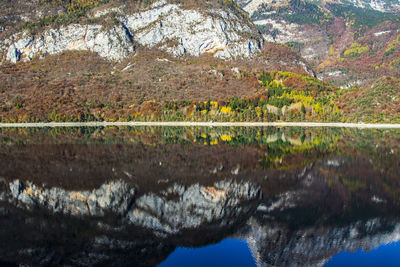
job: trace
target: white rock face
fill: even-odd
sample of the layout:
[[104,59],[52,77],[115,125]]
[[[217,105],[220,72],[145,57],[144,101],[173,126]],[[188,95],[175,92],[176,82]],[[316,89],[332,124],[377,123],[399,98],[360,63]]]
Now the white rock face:
[[392,32],[390,31],[382,31],[378,32],[372,34],[376,37],[381,36]]
[[261,5],[265,5],[265,6],[277,8],[278,7],[286,6],[289,1],[287,0],[234,0],[241,6],[242,6],[245,11],[250,15],[251,15],[260,8]]
[[14,63],[21,59],[26,60],[30,60],[36,55],[57,54],[67,50],[87,50],[98,53],[100,56],[110,60],[119,60],[136,51],[129,35],[122,27],[114,27],[108,30],[104,30],[103,26],[99,25],[87,25],[73,24],[56,29],[51,29],[46,31],[36,38],[25,33],[19,34],[20,38],[13,36],[16,40],[8,49],[6,59]]
[[174,4],[160,5],[164,2],[162,2],[154,8],[134,15],[122,17],[121,20],[130,31],[134,33],[134,40],[143,45],[149,47],[159,46],[163,50],[176,56],[180,56],[186,53],[193,56],[198,56],[203,53],[211,53],[220,58],[250,57],[259,50],[262,42],[262,36],[257,39],[250,39],[242,36],[257,34],[250,24],[245,23],[234,14],[223,11],[212,11],[213,15],[206,15],[194,10],[185,10]]
[[[166,0],[152,4],[151,9],[129,15],[122,15],[122,7],[98,11],[92,17],[98,18],[113,13],[120,14],[119,20],[122,24],[106,30],[102,25],[86,25],[74,24],[44,31],[39,36],[31,36],[26,33],[19,33],[0,43],[0,54],[6,54],[5,59],[14,63],[20,60],[30,60],[36,55],[56,54],[69,50],[87,50],[98,53],[102,57],[108,60],[120,60],[135,52],[134,42],[147,47],[156,47],[175,56],[181,56],[185,54],[193,56],[198,56],[203,53],[211,53],[218,57],[227,59],[236,57],[245,58],[250,57],[260,50],[263,39],[256,29],[248,22],[244,21],[230,11],[212,10],[205,14],[195,10],[186,10],[175,4],[166,4]],[[252,38],[247,36],[257,36]]]

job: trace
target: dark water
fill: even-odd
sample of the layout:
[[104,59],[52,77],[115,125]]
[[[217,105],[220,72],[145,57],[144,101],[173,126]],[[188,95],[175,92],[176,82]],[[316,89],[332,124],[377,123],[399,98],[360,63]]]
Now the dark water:
[[161,127],[111,128],[0,129],[0,265],[105,266],[347,266],[400,266],[400,130],[374,130],[307,128],[183,128]]

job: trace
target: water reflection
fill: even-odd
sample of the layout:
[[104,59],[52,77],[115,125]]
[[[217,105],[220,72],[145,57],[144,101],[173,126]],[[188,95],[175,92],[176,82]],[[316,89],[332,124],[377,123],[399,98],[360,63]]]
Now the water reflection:
[[399,266],[399,260],[400,242],[394,242],[396,243],[384,244],[377,248],[367,252],[366,251],[358,250],[354,252],[342,252],[336,255],[329,260],[325,266],[327,267],[342,266],[367,266],[383,266],[392,267]]
[[132,128],[0,129],[0,241],[9,245],[0,247],[0,260],[9,263],[41,265],[52,264],[93,265],[98,264],[152,266],[160,264],[184,263],[197,255],[206,262],[214,252],[222,259],[229,252],[238,257],[235,262],[248,261],[250,253],[258,266],[303,266],[333,264],[340,256],[332,257],[343,251],[369,250],[400,240],[400,173],[400,131],[381,130],[281,128],[197,128],[142,127]]
[[179,247],[163,262],[158,267],[179,266],[221,266],[253,267],[257,266],[252,255],[247,243],[243,240],[227,238],[220,242],[220,243],[199,248],[189,248]]

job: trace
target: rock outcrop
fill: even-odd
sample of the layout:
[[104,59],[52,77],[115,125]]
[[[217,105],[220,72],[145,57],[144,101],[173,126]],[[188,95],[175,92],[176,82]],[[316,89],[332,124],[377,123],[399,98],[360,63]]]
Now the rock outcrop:
[[176,4],[169,4],[164,0],[151,5],[149,9],[131,14],[124,6],[99,11],[90,16],[95,19],[113,14],[118,24],[110,28],[99,24],[72,24],[46,30],[34,35],[24,32],[17,33],[0,42],[0,51],[7,61],[16,62],[21,60],[30,60],[37,55],[56,54],[70,50],[86,50],[98,53],[102,57],[108,60],[120,60],[135,52],[135,43],[151,48],[155,47],[174,56],[181,56],[185,55],[198,56],[204,53],[210,53],[217,57],[226,59],[235,58],[248,58],[260,51],[263,40],[256,27],[250,22],[239,16],[229,9],[223,10],[218,9],[201,11],[193,9],[185,9]]
[[25,32],[12,37],[17,41],[7,40],[3,43],[7,44],[12,43],[7,50],[6,60],[16,63],[22,59],[27,60],[31,60],[35,55],[57,54],[69,50],[87,50],[98,53],[102,57],[109,60],[119,60],[134,52],[135,48],[128,31],[120,27],[115,26],[107,31],[102,25],[89,25],[71,24],[73,25],[64,26],[57,29],[51,29],[44,32],[39,36],[31,36]]
[[[224,58],[245,57],[250,57],[260,49],[262,43],[262,39],[253,25],[247,21],[240,18],[230,10],[211,10],[203,12],[196,10],[189,10],[183,9],[178,5],[161,3],[154,8],[147,11],[127,16],[123,16],[121,20],[134,34],[135,41],[147,47],[159,47],[163,50],[176,56],[180,56],[186,53],[193,56],[198,56],[203,53],[211,53],[218,57]],[[249,38],[245,36],[254,36],[257,38]]]

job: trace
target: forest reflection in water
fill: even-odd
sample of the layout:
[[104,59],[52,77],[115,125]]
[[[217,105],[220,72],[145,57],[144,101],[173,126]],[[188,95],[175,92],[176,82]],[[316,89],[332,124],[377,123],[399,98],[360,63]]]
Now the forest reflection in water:
[[302,266],[331,264],[347,251],[369,250],[400,240],[400,171],[400,130],[392,130],[284,127],[245,128],[171,127],[109,127],[105,128],[88,128],[0,129],[0,240],[5,246],[0,246],[0,261],[4,263],[43,265],[50,264],[94,265],[99,264],[147,266],[166,264],[171,260],[194,260],[192,252],[204,253],[203,260],[219,249],[220,259],[226,253],[238,256],[237,262],[251,258],[248,264],[282,266],[295,265]]

